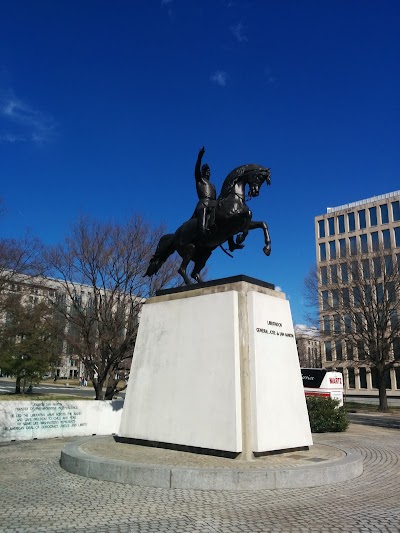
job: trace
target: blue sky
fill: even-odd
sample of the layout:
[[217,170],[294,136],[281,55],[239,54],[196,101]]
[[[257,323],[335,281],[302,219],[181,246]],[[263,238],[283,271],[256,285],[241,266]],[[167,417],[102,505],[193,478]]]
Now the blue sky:
[[2,3],[0,21],[0,154],[1,190],[6,210],[1,219],[1,230],[4,237],[19,237],[28,229],[47,243],[59,242],[81,212],[103,219],[120,221],[138,211],[155,224],[165,222],[170,232],[190,216],[196,203],[193,169],[199,147],[206,145],[204,160],[211,166],[211,179],[219,189],[225,176],[238,165],[252,162],[272,168],[272,184],[250,203],[254,219],[268,222],[272,240],[272,256],[264,257],[262,233],[256,230],[246,241],[246,248],[231,259],[217,249],[209,263],[210,278],[246,274],[279,285],[290,300],[295,324],[304,322],[303,280],[315,262],[314,217],[325,212],[327,208],[400,189],[399,119],[400,115],[400,3],[396,0],[314,0],[106,0],[18,0]]

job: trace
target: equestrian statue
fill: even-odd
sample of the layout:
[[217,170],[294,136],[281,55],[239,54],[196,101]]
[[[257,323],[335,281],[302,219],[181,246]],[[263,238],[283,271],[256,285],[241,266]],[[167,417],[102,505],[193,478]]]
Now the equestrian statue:
[[246,203],[246,185],[248,185],[248,194],[250,198],[258,196],[261,185],[265,182],[270,185],[270,169],[254,164],[248,164],[240,166],[231,171],[223,182],[220,194],[217,199],[215,186],[210,182],[210,168],[206,163],[201,167],[202,158],[205,152],[204,146],[199,152],[195,167],[195,177],[197,194],[199,199],[192,217],[178,228],[175,233],[162,236],[145,274],[150,277],[157,272],[170,255],[176,252],[181,256],[182,262],[178,270],[186,285],[192,284],[186,270],[191,260],[195,263],[191,276],[196,282],[202,282],[200,273],[214,250],[219,246],[225,251],[221,244],[227,241],[230,252],[244,247],[243,243],[250,230],[259,228],[263,230],[265,244],[263,251],[269,257],[271,250],[271,243],[267,224],[263,221],[253,221],[251,212]]

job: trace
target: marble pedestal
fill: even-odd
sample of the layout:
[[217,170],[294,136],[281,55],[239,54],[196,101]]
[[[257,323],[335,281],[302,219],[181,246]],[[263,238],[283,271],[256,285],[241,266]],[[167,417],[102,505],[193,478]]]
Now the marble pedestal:
[[275,290],[263,282],[242,276],[238,276],[148,299],[143,308],[121,422],[119,437],[186,447],[221,451],[234,454],[241,453],[241,457],[251,459],[253,454],[311,446],[312,441],[289,304],[284,294]]

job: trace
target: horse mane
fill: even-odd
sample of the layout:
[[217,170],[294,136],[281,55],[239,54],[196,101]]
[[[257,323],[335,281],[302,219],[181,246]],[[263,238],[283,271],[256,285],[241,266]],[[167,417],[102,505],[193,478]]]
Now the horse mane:
[[222,185],[220,194],[218,199],[222,199],[227,197],[230,193],[232,189],[243,175],[257,171],[267,171],[266,167],[261,166],[256,164],[245,164],[237,167],[228,174],[224,181]]

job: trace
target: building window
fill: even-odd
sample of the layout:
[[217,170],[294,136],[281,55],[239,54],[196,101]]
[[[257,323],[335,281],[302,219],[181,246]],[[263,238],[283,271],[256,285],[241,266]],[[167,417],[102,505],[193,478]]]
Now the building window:
[[340,316],[338,315],[334,315],[333,320],[333,326],[334,332],[335,334],[339,334],[341,332],[340,321]]
[[396,360],[400,359],[400,338],[398,337],[397,337],[393,339],[393,353],[394,357]]
[[365,229],[366,227],[366,218],[365,209],[361,209],[363,210],[358,211],[359,223],[359,228],[361,229]]
[[388,205],[386,204],[384,204],[380,206],[381,219],[381,223],[383,224],[387,224],[389,222],[388,211]]
[[390,231],[389,229],[382,231],[383,243],[384,249],[389,249],[391,248],[391,244]]
[[337,264],[332,264],[330,268],[331,274],[331,283],[333,284],[337,284],[338,282],[338,277]]
[[354,305],[355,307],[359,307],[361,304],[361,294],[360,289],[358,286],[354,286],[356,287],[353,287],[353,295]]
[[351,320],[349,315],[345,315],[344,319],[345,333],[350,333],[351,331]]
[[364,329],[363,318],[362,313],[355,313],[354,316],[355,324],[355,328],[357,333],[362,333]]
[[342,282],[348,282],[348,270],[347,263],[342,263],[341,266],[341,278]]
[[395,243],[395,247],[400,247],[400,227],[395,227],[394,229]]
[[390,313],[390,317],[391,325],[392,330],[395,330],[398,326],[398,316],[397,311],[396,309],[392,309]]
[[318,222],[319,234],[319,238],[325,238],[325,221],[323,220],[319,220]]
[[370,207],[369,210],[370,226],[376,226],[377,224],[377,216],[376,207]]
[[361,341],[357,341],[357,345],[358,359],[361,360],[365,360],[366,356],[365,352],[364,343]]
[[387,295],[387,299],[389,303],[395,303],[396,301],[396,293],[395,282],[393,281],[388,281],[386,284]]
[[345,307],[349,307],[350,305],[349,288],[346,287],[342,289],[342,293],[343,305]]
[[350,254],[353,256],[357,255],[357,249],[356,238],[355,236],[349,238],[350,250]]
[[337,308],[339,304],[339,290],[337,289],[333,289],[332,292],[332,306],[333,308]]
[[376,286],[377,299],[377,303],[380,304],[384,303],[383,302],[384,294],[383,285],[382,283],[378,283]]
[[[379,387],[379,382],[378,373],[377,369],[374,367],[371,369],[372,387],[376,389]],[[386,389],[391,389],[391,378],[390,371],[388,370],[384,373],[384,377]]]
[[324,290],[323,292],[322,290],[322,306],[323,310],[328,310],[329,308],[328,291]]
[[335,235],[335,221],[334,217],[330,217],[332,218],[328,218],[328,226],[329,236],[331,236]]
[[342,340],[341,342],[340,340],[335,342],[336,356],[336,360],[338,361],[342,361],[343,359],[342,344]]
[[332,352],[331,341],[326,341],[324,342],[325,350],[325,355],[326,361],[332,361]]
[[358,281],[359,279],[359,263],[356,261],[352,261],[351,264],[351,268],[352,280],[354,281]]
[[320,268],[321,278],[321,284],[323,285],[327,285],[327,268],[328,267],[324,266]]
[[379,241],[378,232],[372,232],[371,235],[371,240],[372,250],[374,251],[378,251],[379,249]]
[[326,261],[326,245],[325,243],[321,243],[319,246],[320,257],[320,261]]
[[367,389],[367,380],[366,373],[367,375],[366,368],[364,367],[360,367],[359,369],[360,387],[360,388],[365,389]]
[[374,274],[375,278],[380,278],[382,275],[382,269],[381,258],[379,257],[374,257],[373,260],[374,270]]
[[365,234],[361,235],[360,236],[360,245],[361,253],[366,253],[368,252],[368,248],[367,235]]
[[399,221],[400,219],[400,208],[399,201],[396,201],[392,202],[392,209],[393,221]]
[[329,241],[329,249],[330,259],[332,260],[336,259],[336,242],[334,241]]
[[388,275],[392,275],[393,273],[393,259],[391,255],[388,255],[384,257],[385,263],[385,270]]
[[396,389],[400,389],[400,368],[395,368],[395,377],[396,385]]
[[339,215],[338,218],[338,233],[341,234],[345,233],[344,215]]
[[330,321],[330,316],[324,316],[323,319],[323,331],[326,333],[330,333],[330,325],[331,319]]
[[350,367],[349,369],[348,367],[348,382],[349,388],[354,389],[355,387],[355,369]]
[[371,369],[372,387],[373,388],[377,389],[378,387],[378,372],[376,368],[374,367],[372,368]]
[[355,217],[354,212],[350,212],[349,214],[348,212],[348,221],[349,231],[355,231]]
[[345,258],[347,254],[346,253],[346,240],[344,239],[339,239],[339,250],[340,256],[341,258]]
[[371,305],[373,300],[372,297],[372,289],[371,285],[365,285],[364,288],[365,300],[365,304],[367,305]]
[[391,375],[390,370],[386,370],[384,374],[384,376],[386,388],[390,390],[392,388],[391,379]]
[[370,279],[370,266],[369,259],[365,259],[362,261],[363,277],[366,280]]

